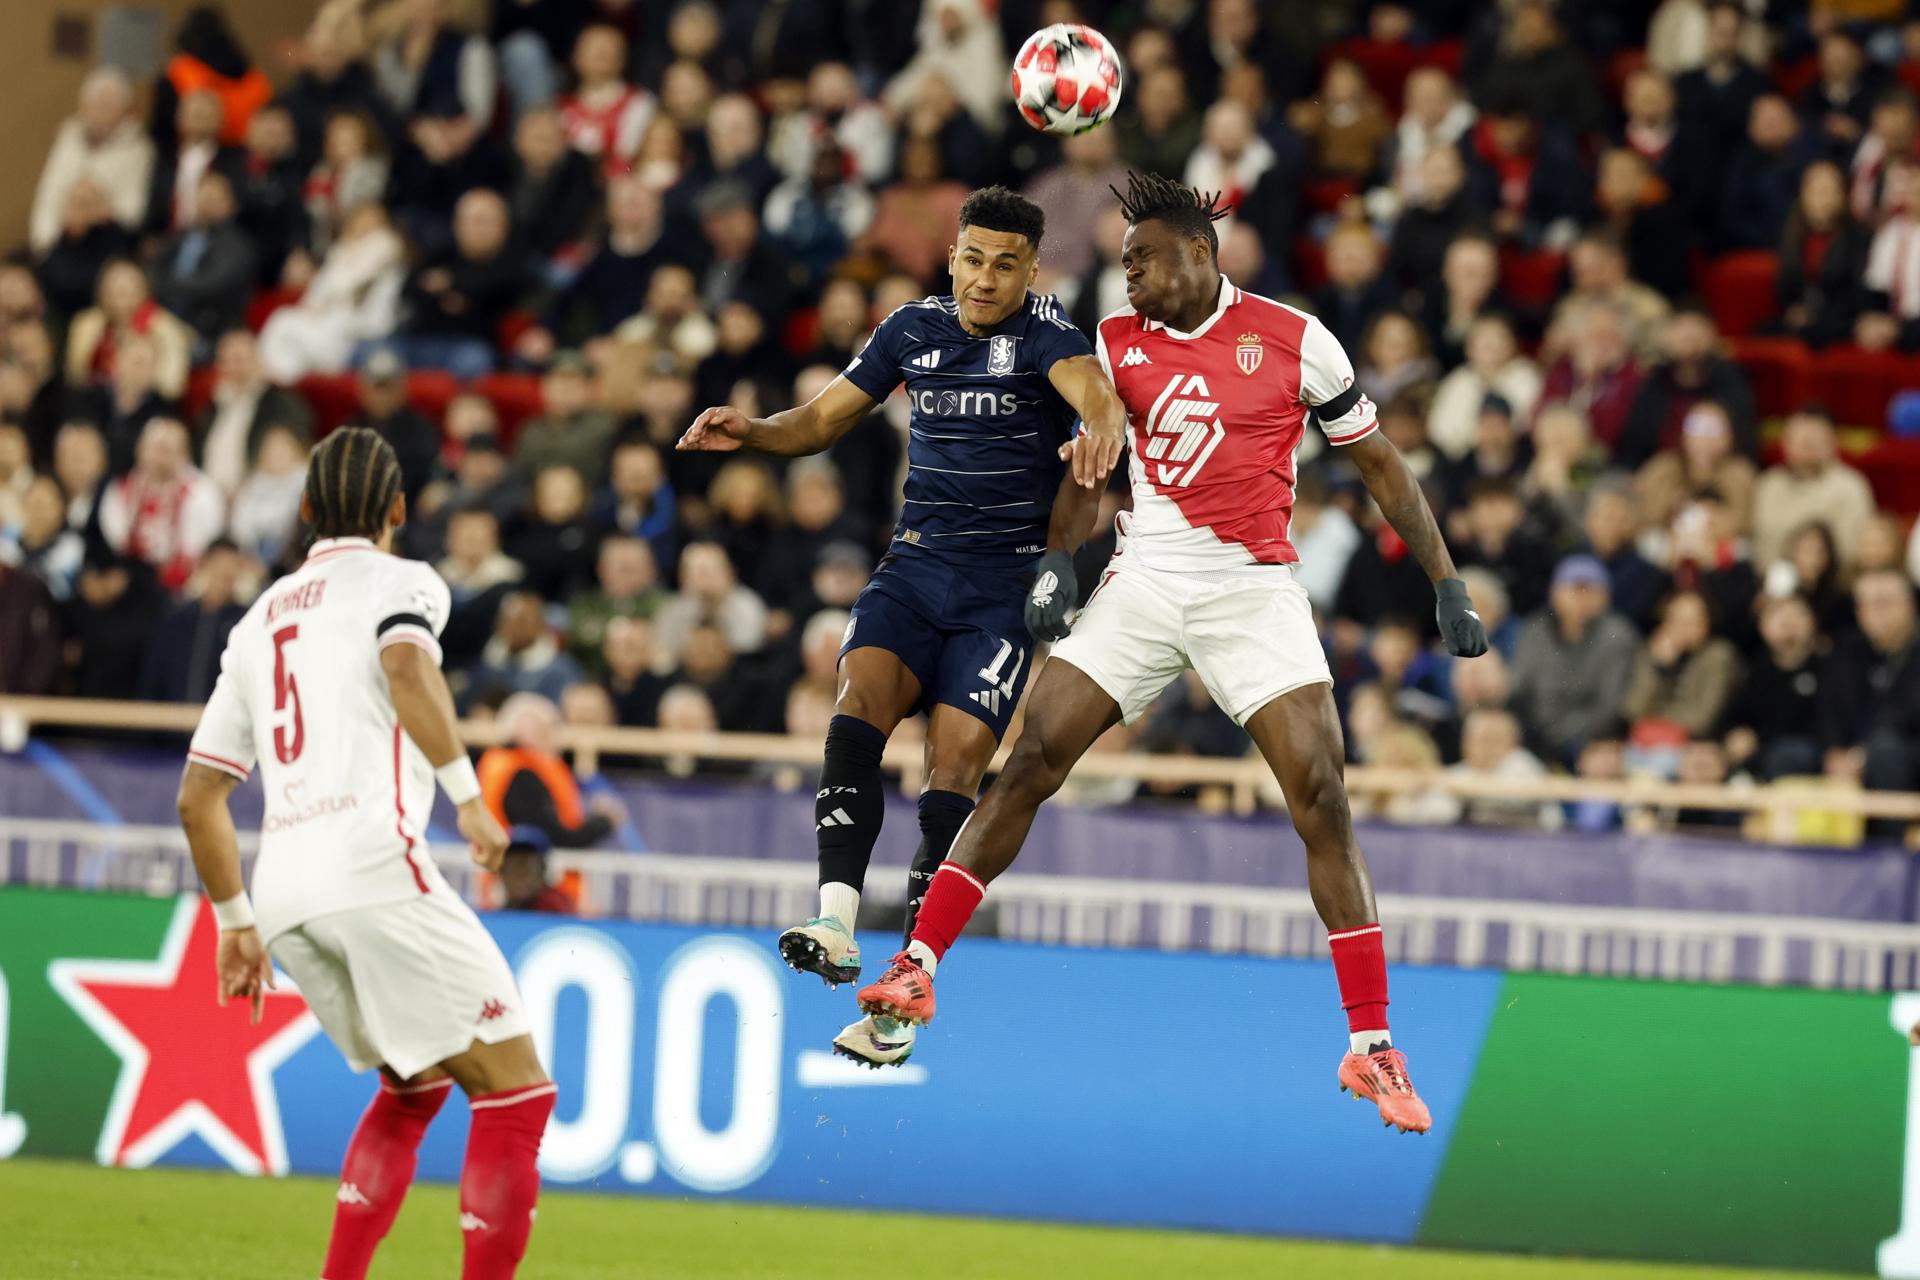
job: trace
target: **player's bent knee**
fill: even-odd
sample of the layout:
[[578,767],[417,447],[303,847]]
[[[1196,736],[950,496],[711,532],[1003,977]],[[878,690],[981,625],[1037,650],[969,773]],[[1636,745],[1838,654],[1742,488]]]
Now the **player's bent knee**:
[[487,1044],[476,1040],[466,1051],[442,1062],[440,1066],[471,1097],[548,1083],[549,1078],[539,1059],[531,1036],[523,1035],[494,1044]]
[[1035,734],[1029,730],[1016,745],[1001,776],[1000,785],[1005,785],[1015,797],[1037,806],[1056,793],[1064,782],[1072,762],[1065,757],[1065,753],[1049,746],[1044,740],[1044,734]]

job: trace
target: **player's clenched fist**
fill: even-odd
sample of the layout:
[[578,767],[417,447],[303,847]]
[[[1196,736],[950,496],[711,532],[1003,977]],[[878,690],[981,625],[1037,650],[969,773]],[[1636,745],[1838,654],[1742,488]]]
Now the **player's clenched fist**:
[[473,861],[485,871],[498,871],[509,841],[507,833],[493,816],[483,800],[476,798],[459,806],[457,811],[458,827],[463,837],[468,840]]
[[1065,619],[1077,602],[1078,592],[1077,580],[1071,556],[1063,550],[1051,550],[1042,558],[1024,609],[1025,622],[1036,639],[1047,643],[1064,639],[1071,631]]
[[1446,578],[1435,584],[1437,602],[1436,617],[1443,641],[1450,654],[1457,657],[1479,657],[1487,651],[1488,641],[1482,619],[1474,608],[1464,581],[1457,578]]
[[748,436],[750,423],[746,416],[732,406],[715,406],[702,411],[676,444],[677,449],[683,451],[733,451],[740,448]]

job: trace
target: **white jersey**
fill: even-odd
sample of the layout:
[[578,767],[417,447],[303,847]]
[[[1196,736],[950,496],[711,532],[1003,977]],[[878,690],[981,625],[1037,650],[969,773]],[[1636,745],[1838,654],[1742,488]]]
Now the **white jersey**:
[[250,887],[259,927],[266,941],[321,915],[451,891],[431,861],[421,833],[436,792],[433,768],[400,727],[380,658],[381,650],[397,642],[419,645],[440,661],[439,635],[450,613],[450,589],[430,566],[384,553],[364,538],[341,538],[317,542],[300,569],[272,585],[234,628],[222,658],[221,673],[188,750],[190,761],[245,778],[259,761],[265,802],[261,844]]

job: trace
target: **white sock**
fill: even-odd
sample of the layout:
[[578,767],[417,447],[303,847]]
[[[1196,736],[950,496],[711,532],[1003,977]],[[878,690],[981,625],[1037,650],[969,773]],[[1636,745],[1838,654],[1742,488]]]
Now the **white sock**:
[[1351,1050],[1354,1054],[1365,1055],[1376,1045],[1391,1046],[1391,1037],[1388,1029],[1382,1029],[1351,1032],[1350,1037]]
[[820,886],[820,916],[825,917],[836,917],[850,933],[856,929],[860,892],[852,886],[837,882],[830,882]]
[[910,942],[906,949],[908,954],[917,961],[930,977],[935,975],[939,961],[927,944],[916,939]]

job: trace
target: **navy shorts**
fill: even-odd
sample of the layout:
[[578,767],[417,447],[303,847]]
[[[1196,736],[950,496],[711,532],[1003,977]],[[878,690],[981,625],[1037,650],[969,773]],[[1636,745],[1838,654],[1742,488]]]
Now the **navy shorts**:
[[954,566],[929,556],[888,554],[856,601],[840,653],[872,646],[895,654],[920,682],[921,696],[915,712],[943,704],[959,708],[984,722],[1001,739],[1027,682],[1034,643],[1024,623],[1025,596],[1031,573]]

